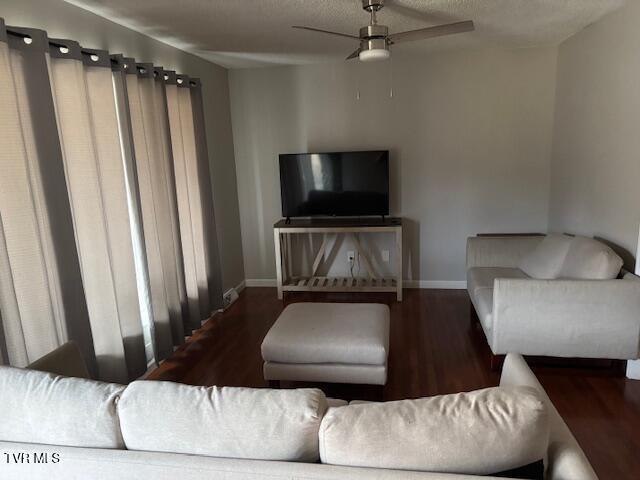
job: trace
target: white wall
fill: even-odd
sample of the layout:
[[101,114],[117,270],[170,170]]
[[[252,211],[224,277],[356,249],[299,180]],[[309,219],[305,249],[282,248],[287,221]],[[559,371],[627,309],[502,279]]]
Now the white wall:
[[7,25],[30,27],[46,30],[51,38],[68,38],[79,41],[84,47],[108,50],[112,53],[122,53],[143,62],[148,62],[200,78],[203,85],[203,98],[215,209],[224,289],[235,286],[244,278],[235,172],[235,166],[230,115],[227,70],[217,65],[121,26],[89,12],[59,0],[2,0],[0,7],[0,17],[4,18]]
[[[278,153],[389,148],[391,155],[391,211],[405,218],[405,278],[434,282],[464,281],[465,245],[467,236],[480,232],[546,231],[548,224],[549,174],[557,52],[555,48],[538,49],[488,50],[453,52],[403,59],[396,51],[393,61],[367,65],[356,61],[320,65],[239,70],[230,71],[231,106],[246,279],[271,279],[275,277],[272,224],[281,217],[278,165]],[[388,93],[393,84],[393,99]],[[360,87],[360,100],[355,96]]]
[[556,111],[552,163],[552,190],[550,208],[550,227],[555,230],[604,237],[635,255],[640,221],[640,28],[640,2],[632,1],[620,10],[604,18],[563,43],[559,49]]

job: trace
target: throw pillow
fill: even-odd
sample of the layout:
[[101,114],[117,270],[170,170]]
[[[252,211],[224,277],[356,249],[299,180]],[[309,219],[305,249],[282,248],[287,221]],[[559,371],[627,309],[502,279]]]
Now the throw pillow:
[[596,280],[605,280],[617,278],[624,261],[608,246],[601,242],[594,239],[580,236],[576,236],[571,242],[569,249],[562,266],[559,276],[562,278]]
[[558,234],[549,234],[539,243],[535,249],[521,259],[519,267],[522,271],[530,277],[536,279],[556,279],[559,275],[571,244],[572,238],[566,235]]
[[356,404],[330,409],[323,419],[320,428],[320,458],[323,463],[335,465],[478,475],[488,475],[534,463],[544,457],[548,448],[549,425],[546,406],[535,387],[510,386],[411,400],[377,403]]

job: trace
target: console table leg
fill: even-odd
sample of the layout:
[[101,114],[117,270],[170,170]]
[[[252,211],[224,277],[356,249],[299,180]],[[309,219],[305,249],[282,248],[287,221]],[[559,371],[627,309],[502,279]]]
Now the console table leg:
[[274,240],[276,263],[277,292],[278,299],[283,300],[283,283],[282,260],[282,250],[280,230],[274,227]]
[[397,287],[397,301],[402,303],[403,285],[403,265],[402,242],[402,228],[396,228],[396,258],[397,266],[396,264],[397,280],[396,279]]

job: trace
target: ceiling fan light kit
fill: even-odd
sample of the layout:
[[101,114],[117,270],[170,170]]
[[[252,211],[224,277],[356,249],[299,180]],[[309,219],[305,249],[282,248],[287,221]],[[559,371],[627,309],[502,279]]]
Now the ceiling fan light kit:
[[358,56],[360,61],[366,62],[389,59],[390,55],[389,46],[384,38],[372,38],[374,39],[363,40],[358,52]]
[[359,29],[359,36],[320,29],[314,27],[300,26],[294,26],[293,28],[301,29],[360,40],[360,46],[345,59],[349,60],[358,57],[360,61],[365,62],[390,59],[390,45],[398,43],[433,38],[446,35],[474,31],[474,25],[472,21],[465,21],[414,30],[390,35],[387,26],[377,23],[377,14],[384,6],[384,0],[362,0],[363,9],[370,13],[370,21],[368,25]]
[[369,62],[383,60],[390,58],[390,54],[389,50],[374,49],[372,50],[364,50],[359,53],[359,60],[363,62]]

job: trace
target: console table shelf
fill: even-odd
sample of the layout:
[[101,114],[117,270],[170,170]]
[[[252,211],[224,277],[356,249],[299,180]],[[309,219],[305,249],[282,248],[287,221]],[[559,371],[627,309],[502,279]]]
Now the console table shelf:
[[316,276],[312,277],[294,277],[286,281],[282,287],[283,291],[333,291],[338,292],[363,291],[396,292],[397,288],[397,284],[396,279],[391,277],[377,278],[355,277],[325,277]]
[[[398,217],[381,219],[351,220],[341,219],[303,220],[279,221],[274,226],[274,238],[276,262],[278,298],[282,299],[284,292],[299,291],[348,292],[396,292],[398,302],[402,300],[402,221]],[[349,277],[319,276],[317,273],[325,258],[331,256],[331,252],[327,255],[328,235],[345,235],[352,243],[362,261],[368,276]],[[364,233],[390,233],[395,235],[395,276],[379,276],[370,256],[362,247],[358,235]],[[291,236],[298,234],[323,234],[322,241],[311,267],[311,276],[292,275],[292,265]],[[335,241],[332,248],[337,247]]]

